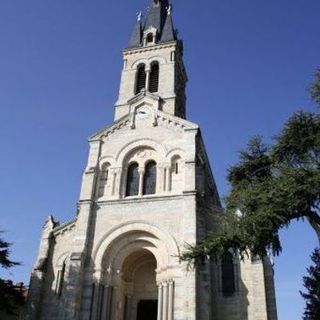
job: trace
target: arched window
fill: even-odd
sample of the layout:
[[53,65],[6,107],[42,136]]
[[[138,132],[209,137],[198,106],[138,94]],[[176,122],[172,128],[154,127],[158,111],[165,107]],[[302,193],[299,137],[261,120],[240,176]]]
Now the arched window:
[[159,64],[160,63],[156,62],[152,64],[151,68],[149,84],[149,92],[158,92],[159,82]]
[[154,37],[152,33],[149,33],[146,38],[147,44],[153,43],[154,41]]
[[139,182],[140,178],[139,173],[139,168],[137,163],[133,163],[129,166],[127,176],[126,192],[126,196],[135,196],[139,194]]
[[229,252],[222,257],[221,265],[222,285],[222,292],[224,296],[232,296],[235,292],[236,288],[235,283],[235,268],[233,259],[233,255]]
[[140,93],[144,88],[145,90],[146,80],[146,75],[145,66],[146,65],[142,64],[138,66],[137,72],[136,83],[136,87],[135,94],[136,94]]
[[62,266],[60,270],[58,270],[57,279],[56,284],[55,293],[59,298],[62,294],[64,282],[65,273],[66,265],[65,261],[64,261]]
[[143,187],[143,195],[148,195],[155,194],[156,192],[157,169],[156,163],[157,162],[152,161],[148,162],[145,168],[144,180]]

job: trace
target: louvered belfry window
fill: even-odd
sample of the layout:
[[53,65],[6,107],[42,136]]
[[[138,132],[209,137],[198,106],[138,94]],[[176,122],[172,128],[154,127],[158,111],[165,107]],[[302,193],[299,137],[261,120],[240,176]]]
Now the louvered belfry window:
[[149,86],[149,92],[158,92],[159,84],[159,63],[157,62],[155,63],[153,63],[151,67],[150,77]]
[[148,195],[155,194],[156,192],[157,171],[157,169],[156,162],[152,161],[151,161],[149,162],[148,162],[145,168],[144,178],[143,189],[143,195]]
[[139,174],[139,168],[137,163],[132,163],[129,167],[128,169],[127,178],[126,192],[126,196],[135,196],[139,194],[139,179],[140,181]]
[[233,260],[233,255],[229,252],[223,256],[221,263],[222,281],[222,292],[224,296],[232,296],[235,292],[235,266]]
[[135,94],[136,94],[140,93],[144,88],[145,90],[146,80],[146,75],[145,66],[144,64],[140,64],[137,71],[136,87]]

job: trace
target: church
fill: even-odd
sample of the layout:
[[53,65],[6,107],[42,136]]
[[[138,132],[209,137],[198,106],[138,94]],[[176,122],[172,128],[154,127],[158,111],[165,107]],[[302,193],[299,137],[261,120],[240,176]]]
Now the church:
[[231,252],[217,261],[207,260],[201,267],[193,268],[179,260],[179,256],[186,248],[186,244],[196,244],[212,231],[220,227],[215,218],[220,214],[221,204],[199,126],[186,119],[186,99],[185,90],[188,79],[183,60],[183,41],[179,39],[172,20],[172,7],[168,0],[150,0],[150,6],[145,18],[139,15],[130,40],[123,52],[123,66],[118,99],[115,104],[113,123],[90,137],[88,161],[83,173],[76,217],[67,223],[58,223],[50,216],[43,227],[38,256],[32,271],[26,320],[277,320],[273,267],[268,258],[241,261],[235,252]]

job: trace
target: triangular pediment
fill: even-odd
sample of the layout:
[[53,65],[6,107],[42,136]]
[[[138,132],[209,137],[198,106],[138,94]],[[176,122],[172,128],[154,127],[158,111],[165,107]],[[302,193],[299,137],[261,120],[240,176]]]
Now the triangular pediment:
[[151,110],[152,126],[160,126],[165,127],[169,129],[171,128],[176,131],[178,130],[183,131],[194,130],[198,130],[198,125],[194,123],[184,119],[177,117],[171,115],[162,111],[154,109],[154,104],[150,102],[150,98],[154,103],[153,97],[147,97],[145,96],[140,99],[132,101],[132,107],[130,113],[111,125],[101,130],[89,138],[89,141],[95,141],[105,137],[109,137],[115,133],[126,128],[127,129],[136,130],[136,117],[143,117],[147,111],[148,107]]
[[104,137],[111,135],[117,131],[118,131],[127,126],[129,126],[130,120],[129,114],[121,118],[117,121],[113,123],[113,124],[102,129],[93,135],[89,137],[89,141],[94,141],[99,140]]

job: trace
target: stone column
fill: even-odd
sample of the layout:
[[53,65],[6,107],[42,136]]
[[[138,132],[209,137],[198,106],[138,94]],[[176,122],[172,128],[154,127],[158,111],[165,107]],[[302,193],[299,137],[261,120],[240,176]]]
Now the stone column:
[[98,319],[97,317],[99,306],[99,294],[100,286],[98,283],[94,283],[92,287],[91,307],[90,318],[90,320],[93,320]]
[[174,284],[173,280],[170,280],[169,282],[168,299],[168,320],[173,320],[173,315],[174,297]]
[[105,295],[105,286],[101,284],[99,287],[99,292],[98,309],[98,319],[101,320],[103,319],[103,313],[102,313],[103,311]]
[[104,295],[102,300],[101,311],[101,319],[103,320],[107,319],[108,306],[109,292],[109,287],[110,286],[106,285],[104,287]]
[[116,171],[115,169],[111,169],[111,173],[112,175],[111,180],[112,178],[111,183],[111,196],[114,196],[115,195],[116,179],[116,175],[117,177]]
[[150,69],[146,69],[146,78],[145,89],[148,93],[149,89],[149,85],[150,75],[151,70]]
[[114,168],[112,172],[113,176],[112,187],[112,197],[119,198],[120,198],[121,194],[121,187],[120,189],[121,183],[121,168]]
[[143,188],[144,176],[144,172],[145,174],[144,168],[139,168],[139,196],[142,196],[143,194]]
[[158,311],[157,320],[162,320],[162,314],[163,298],[163,287],[161,283],[158,286]]
[[165,164],[163,163],[158,163],[157,166],[157,193],[161,193],[165,192],[166,188],[166,183],[165,168]]
[[171,173],[170,175],[171,171],[171,166],[169,165],[170,166],[166,166],[166,191],[169,192],[170,192],[171,186]]
[[126,186],[127,168],[125,167],[123,168],[117,168],[117,172],[115,184],[115,198],[119,199],[125,196],[126,190]]
[[130,318],[130,314],[132,306],[132,296],[128,295],[127,297],[126,295],[126,299],[125,314],[125,319],[123,320],[131,320]]
[[162,316],[162,320],[168,320],[168,284],[169,283],[165,282],[163,284],[163,301]]
[[104,316],[106,320],[112,320],[113,312],[113,288],[112,286],[108,286],[107,296],[106,307],[106,312]]

